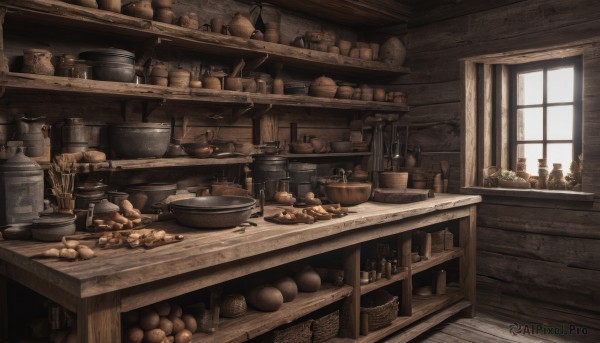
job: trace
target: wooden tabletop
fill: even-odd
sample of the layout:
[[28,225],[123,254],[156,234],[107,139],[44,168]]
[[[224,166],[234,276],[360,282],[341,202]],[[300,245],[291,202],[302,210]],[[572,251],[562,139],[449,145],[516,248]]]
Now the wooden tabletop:
[[[185,239],[181,242],[156,248],[151,250],[122,248],[105,250],[96,248],[97,257],[91,260],[70,262],[53,259],[34,259],[30,257],[52,247],[60,247],[60,243],[48,243],[32,241],[0,241],[0,273],[2,273],[2,264],[17,266],[51,283],[75,297],[80,298],[102,294],[152,282],[219,265],[307,243],[345,232],[351,232],[365,227],[392,222],[421,215],[475,204],[481,202],[481,197],[464,195],[436,194],[436,197],[420,202],[400,205],[369,202],[350,208],[351,212],[345,217],[308,224],[281,225],[265,222],[263,218],[251,219],[259,225],[242,230],[235,228],[216,230],[198,230],[181,226],[174,221],[152,223],[151,228],[163,229],[170,233],[184,234]],[[268,216],[282,210],[278,206],[267,206],[266,211]],[[94,239],[82,242],[92,247],[95,243]]]

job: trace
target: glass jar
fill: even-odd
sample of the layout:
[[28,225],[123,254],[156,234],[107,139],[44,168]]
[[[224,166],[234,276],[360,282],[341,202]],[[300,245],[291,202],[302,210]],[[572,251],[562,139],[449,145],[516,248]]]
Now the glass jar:
[[547,188],[553,190],[566,190],[566,181],[562,169],[562,163],[553,163],[553,169],[548,177]]
[[516,168],[516,174],[517,176],[522,178],[527,181],[529,179],[530,175],[527,171],[526,162],[526,158],[518,158]]
[[537,189],[546,189],[549,175],[546,159],[538,159],[538,180],[536,186]]

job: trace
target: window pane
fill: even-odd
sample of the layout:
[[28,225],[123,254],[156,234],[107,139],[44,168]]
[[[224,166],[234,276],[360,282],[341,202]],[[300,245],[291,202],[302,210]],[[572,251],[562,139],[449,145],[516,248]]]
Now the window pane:
[[547,140],[573,140],[573,108],[572,104],[567,106],[551,106],[547,108]]
[[574,95],[574,68],[572,67],[548,70],[547,77],[547,103],[568,102],[572,102]]
[[529,173],[533,175],[537,175],[538,171],[538,159],[543,158],[543,144],[517,144],[517,158],[526,158],[527,169],[526,169]]
[[543,71],[535,71],[537,72],[522,73],[518,75],[517,102],[518,105],[527,105],[542,104],[543,100]]
[[547,153],[548,165],[551,169],[553,163],[561,163],[563,167],[563,171],[566,173],[573,159],[572,152],[572,143],[549,143],[547,146]]
[[537,107],[535,108],[531,108],[519,109],[517,112],[517,140],[543,140],[543,111],[541,107]]

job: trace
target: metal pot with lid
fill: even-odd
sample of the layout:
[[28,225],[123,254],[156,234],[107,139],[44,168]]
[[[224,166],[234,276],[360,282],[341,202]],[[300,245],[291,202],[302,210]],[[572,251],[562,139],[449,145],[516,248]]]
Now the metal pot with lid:
[[43,211],[44,176],[42,169],[37,162],[24,155],[22,147],[18,147],[15,155],[0,166],[0,209],[0,225],[6,225],[16,223],[30,223],[33,219],[38,217],[39,212]]

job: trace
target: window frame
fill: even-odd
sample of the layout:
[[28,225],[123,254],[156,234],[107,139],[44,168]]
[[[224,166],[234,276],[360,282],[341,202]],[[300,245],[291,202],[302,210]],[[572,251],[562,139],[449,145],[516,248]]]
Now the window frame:
[[[543,146],[543,157],[547,158],[547,145],[551,143],[572,142],[573,146],[573,159],[582,153],[583,138],[582,140],[583,104],[583,82],[582,55],[565,58],[552,59],[513,65],[509,65],[509,165],[512,170],[516,169],[517,153],[517,148],[518,144],[532,143],[541,143]],[[547,110],[549,106],[558,106],[566,104],[571,104],[571,102],[555,103],[547,104],[547,73],[549,69],[554,69],[567,66],[574,66],[574,96],[572,104],[573,106],[573,131],[572,140],[547,140]],[[518,74],[525,72],[543,70],[543,103],[540,105],[517,105]],[[543,113],[543,136],[542,140],[517,140],[517,123],[518,119],[517,114],[519,108],[537,107],[542,107]],[[564,169],[570,166],[563,166]]]

